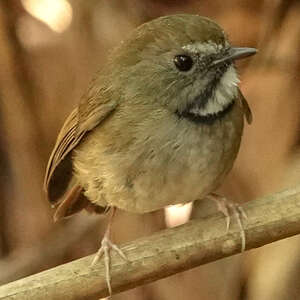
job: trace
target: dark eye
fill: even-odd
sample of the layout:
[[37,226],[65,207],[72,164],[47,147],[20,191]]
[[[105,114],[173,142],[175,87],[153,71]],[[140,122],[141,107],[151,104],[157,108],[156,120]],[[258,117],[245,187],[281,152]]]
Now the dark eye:
[[174,63],[178,70],[183,71],[187,71],[191,69],[193,65],[193,61],[191,57],[187,55],[176,55],[174,58]]

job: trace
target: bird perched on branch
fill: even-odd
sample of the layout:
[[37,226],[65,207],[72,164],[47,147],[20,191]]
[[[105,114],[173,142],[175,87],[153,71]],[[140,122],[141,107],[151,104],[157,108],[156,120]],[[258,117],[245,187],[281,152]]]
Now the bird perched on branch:
[[[103,213],[110,207],[113,216],[115,208],[138,213],[145,213],[160,209],[172,204],[185,203],[208,197],[220,200],[213,192],[219,187],[226,175],[231,169],[238,152],[242,135],[244,116],[250,123],[251,113],[249,107],[238,87],[239,80],[234,64],[235,60],[255,54],[257,49],[232,47],[221,28],[214,22],[205,17],[181,14],[162,17],[151,21],[140,26],[110,54],[108,61],[92,82],[78,105],[67,118],[59,134],[48,164],[45,179],[45,188],[50,202],[56,206],[55,220],[67,217],[83,209]],[[105,258],[108,288],[111,294],[109,267],[109,249],[113,248],[125,259],[123,252],[109,240],[110,222],[95,260],[104,254]],[[225,203],[223,212],[229,217]]]

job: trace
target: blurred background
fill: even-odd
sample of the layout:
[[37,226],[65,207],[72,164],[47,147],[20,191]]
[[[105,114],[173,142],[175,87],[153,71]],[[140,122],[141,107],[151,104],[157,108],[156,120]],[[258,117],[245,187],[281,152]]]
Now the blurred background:
[[[70,219],[54,224],[52,219],[53,211],[45,198],[42,186],[47,160],[58,132],[68,114],[78,102],[95,71],[101,68],[112,48],[128,35],[132,29],[144,22],[162,15],[186,12],[207,16],[217,21],[225,29],[233,45],[256,47],[260,50],[255,57],[240,62],[238,66],[241,79],[241,88],[252,109],[254,118],[252,126],[246,126],[242,145],[236,164],[219,192],[241,203],[296,185],[300,178],[300,85],[300,2],[296,0],[222,0],[208,1],[184,0],[0,0],[0,191],[0,285],[93,253],[98,249],[105,224],[104,217],[82,213]],[[294,237],[254,250],[206,265],[115,296],[112,299],[154,299],[158,300],[177,299],[267,300],[300,299],[300,237]],[[166,225],[173,226],[187,219],[191,207],[186,207],[177,214],[178,210],[161,211],[141,216],[120,212],[116,216],[113,227],[113,240],[119,244],[164,229]],[[208,202],[197,202],[194,207],[190,217],[197,218],[217,209]]]

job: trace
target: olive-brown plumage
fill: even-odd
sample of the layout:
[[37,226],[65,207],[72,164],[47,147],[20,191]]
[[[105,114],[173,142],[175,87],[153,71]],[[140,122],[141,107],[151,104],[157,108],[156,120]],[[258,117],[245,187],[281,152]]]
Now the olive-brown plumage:
[[[160,18],[145,24],[136,29],[129,38],[113,51],[103,71],[99,72],[80,102],[67,119],[59,135],[48,165],[45,181],[45,185],[50,202],[62,204],[55,217],[64,217],[84,208],[101,211],[101,207],[112,206],[130,211],[142,213],[158,209],[170,204],[192,201],[203,197],[216,189],[231,168],[238,151],[243,128],[243,115],[250,112],[246,102],[236,86],[238,82],[233,65],[230,60],[219,69],[210,68],[209,63],[226,55],[230,46],[221,28],[209,19],[193,15],[174,15]],[[200,115],[202,102],[210,103],[219,93],[231,106],[224,116],[211,110],[206,121],[204,112],[202,121],[184,115],[185,109],[197,101]],[[193,70],[180,71],[174,62],[174,56],[184,55],[191,59],[195,65]],[[226,72],[231,74],[225,83]]]
[[83,209],[102,212],[109,206],[133,212],[144,213],[159,209],[171,204],[190,202],[207,196],[219,186],[231,168],[238,152],[243,130],[243,121],[244,115],[251,122],[251,113],[247,103],[238,88],[239,81],[233,62],[237,59],[255,54],[256,50],[251,48],[235,48],[230,45],[222,29],[214,22],[206,18],[194,15],[173,15],[156,19],[140,26],[110,54],[108,61],[92,82],[80,102],[67,119],[60,132],[48,164],[45,180],[45,187],[50,202],[57,207],[55,219],[68,216]]

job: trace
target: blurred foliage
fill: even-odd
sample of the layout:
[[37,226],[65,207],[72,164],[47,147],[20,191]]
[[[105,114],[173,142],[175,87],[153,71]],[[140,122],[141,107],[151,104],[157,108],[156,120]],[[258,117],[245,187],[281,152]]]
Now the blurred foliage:
[[[0,188],[2,193],[0,201],[0,283],[5,283],[94,252],[98,247],[105,220],[100,216],[91,216],[84,213],[57,224],[52,221],[53,212],[46,200],[42,188],[43,175],[49,155],[59,129],[67,115],[79,100],[94,72],[101,67],[112,47],[119,43],[136,26],[158,16],[182,12],[204,15],[214,19],[224,28],[234,45],[258,47],[260,52],[255,58],[241,62],[238,66],[242,81],[241,87],[252,108],[254,120],[252,125],[246,127],[240,154],[233,170],[220,191],[230,198],[242,202],[295,185],[300,179],[299,140],[300,91],[299,87],[300,71],[300,2],[295,0],[262,1],[256,0],[175,1],[165,0],[70,0],[59,13],[51,10],[56,3],[67,1],[40,1],[54,4],[46,9],[50,22],[57,22],[57,32],[27,9],[29,4],[38,5],[36,0],[0,0]],[[290,239],[211,264],[117,295],[113,299],[228,299],[267,300],[300,299],[300,241],[298,236]],[[114,239],[121,242],[151,233],[165,227],[163,211],[141,216],[120,212],[114,224]],[[193,217],[200,217],[207,212],[208,203],[200,202],[194,205]],[[66,25],[68,14],[72,19],[70,25]]]

